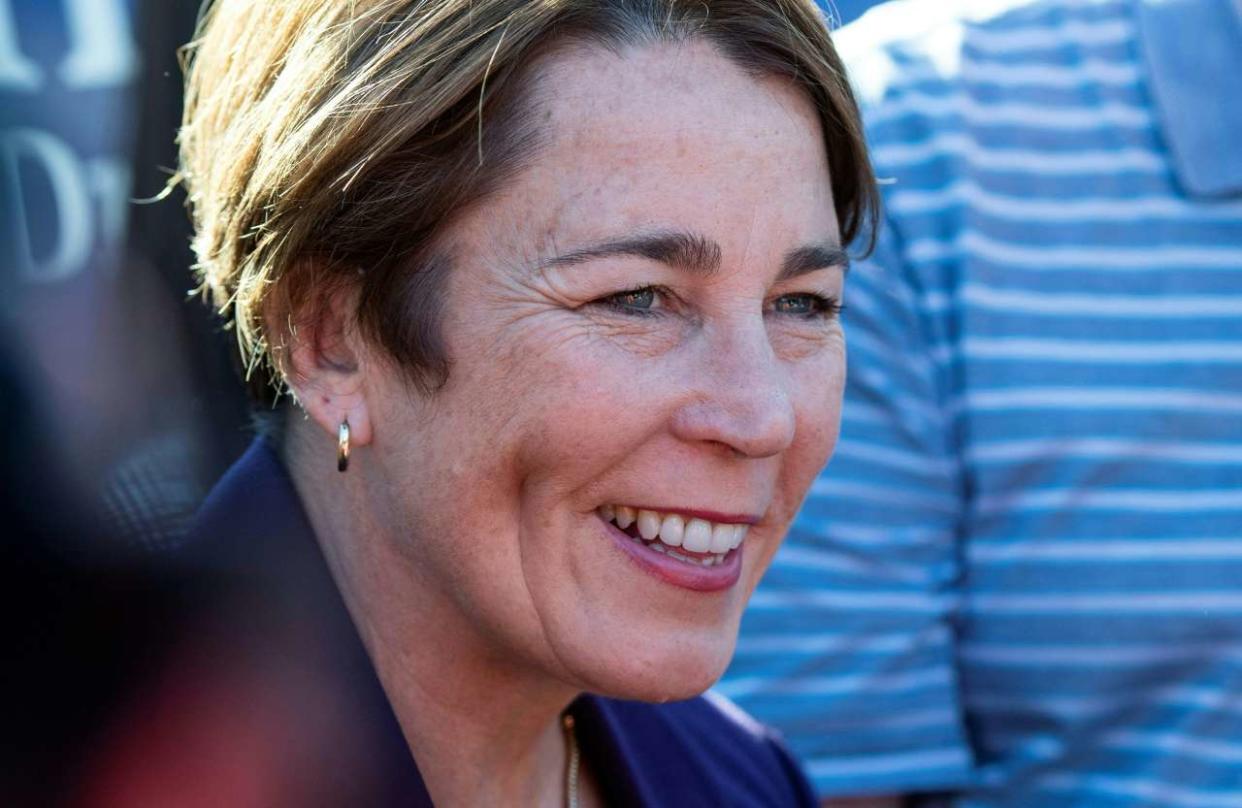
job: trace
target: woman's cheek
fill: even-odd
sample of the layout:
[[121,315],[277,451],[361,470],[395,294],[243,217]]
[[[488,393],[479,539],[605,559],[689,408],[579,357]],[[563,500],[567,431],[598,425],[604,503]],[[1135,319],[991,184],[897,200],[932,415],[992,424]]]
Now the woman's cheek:
[[790,321],[774,317],[769,319],[768,334],[775,355],[785,362],[803,364],[836,364],[844,361],[844,334],[839,321]]
[[523,454],[539,467],[571,462],[576,465],[621,462],[646,432],[644,424],[660,412],[668,375],[658,372],[659,361],[639,359],[625,350],[618,350],[616,343],[578,326],[526,345],[517,355],[523,357],[518,371],[505,374],[513,380],[498,405],[510,411],[522,433]]
[[627,359],[658,359],[674,351],[686,341],[691,327],[684,316],[670,313],[663,313],[652,315],[630,315],[615,313],[608,316],[593,318],[591,335],[600,349],[610,353],[623,355]]
[[795,371],[798,420],[798,434],[794,443],[794,450],[799,455],[794,460],[807,487],[830,458],[837,442],[845,381],[846,358],[843,343],[817,357],[817,361],[800,365]]

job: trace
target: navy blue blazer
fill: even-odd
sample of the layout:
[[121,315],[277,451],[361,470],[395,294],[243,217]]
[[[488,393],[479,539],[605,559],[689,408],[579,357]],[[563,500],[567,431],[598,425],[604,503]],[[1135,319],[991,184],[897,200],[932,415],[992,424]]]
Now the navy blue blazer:
[[[262,583],[252,589],[264,593],[259,607],[314,622],[314,636],[321,639],[327,653],[310,655],[320,664],[331,659],[333,681],[349,691],[350,704],[363,705],[366,727],[379,754],[383,783],[372,804],[427,806],[432,805],[417,767],[333,581],[287,471],[268,442],[259,438],[217,484],[197,515],[190,537],[201,562],[230,575],[248,576]],[[816,800],[809,784],[783,743],[770,731],[721,698],[711,696],[657,705],[587,695],[580,696],[571,707],[581,751],[611,806],[712,806],[815,806]]]

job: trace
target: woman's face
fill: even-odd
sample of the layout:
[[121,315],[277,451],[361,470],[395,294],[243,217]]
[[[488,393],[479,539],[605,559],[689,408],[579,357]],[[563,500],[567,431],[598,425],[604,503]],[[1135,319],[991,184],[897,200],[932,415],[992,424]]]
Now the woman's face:
[[834,310],[843,290],[842,258],[820,126],[810,101],[785,80],[753,78],[703,42],[625,50],[579,49],[552,59],[541,73],[538,120],[548,140],[523,172],[451,228],[445,245],[454,262],[446,292],[444,335],[452,366],[447,386],[427,399],[413,396],[391,369],[365,372],[374,439],[365,459],[390,532],[412,569],[491,651],[581,689],[655,701],[696,695],[718,679],[732,654],[740,615],[814,477],[831,453],[837,431],[846,352]]

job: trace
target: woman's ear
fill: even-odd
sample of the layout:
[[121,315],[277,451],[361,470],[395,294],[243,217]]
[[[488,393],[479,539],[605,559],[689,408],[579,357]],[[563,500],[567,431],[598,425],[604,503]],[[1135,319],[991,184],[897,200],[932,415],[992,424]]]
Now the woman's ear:
[[367,446],[373,435],[364,376],[370,352],[357,326],[356,290],[340,289],[326,296],[314,310],[293,319],[283,331],[283,348],[280,352],[282,369],[287,383],[303,410],[335,441],[341,422],[348,419],[351,446]]

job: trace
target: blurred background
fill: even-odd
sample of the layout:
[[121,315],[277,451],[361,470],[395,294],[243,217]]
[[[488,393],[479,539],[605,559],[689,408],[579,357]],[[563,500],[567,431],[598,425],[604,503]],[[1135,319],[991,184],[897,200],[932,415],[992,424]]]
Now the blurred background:
[[[249,417],[231,336],[191,293],[189,225],[181,194],[160,197],[176,163],[175,135],[180,116],[181,80],[177,49],[191,37],[199,0],[0,0],[0,406],[5,434],[0,489],[5,529],[0,570],[6,652],[0,683],[5,732],[0,741],[0,804],[125,804],[117,793],[106,799],[107,770],[130,764],[98,761],[118,716],[134,709],[135,693],[156,688],[148,679],[200,624],[204,575],[176,560],[189,518],[210,487],[249,442]],[[824,8],[836,26],[849,21],[874,3],[845,0]]]

